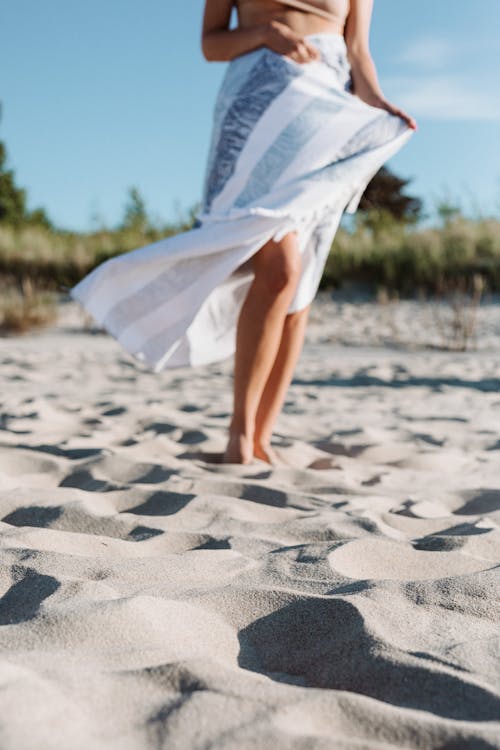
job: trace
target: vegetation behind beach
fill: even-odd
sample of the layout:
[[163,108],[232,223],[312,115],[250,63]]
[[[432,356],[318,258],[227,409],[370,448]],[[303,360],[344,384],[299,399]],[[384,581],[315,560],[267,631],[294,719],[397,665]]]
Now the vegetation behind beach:
[[[346,285],[362,285],[366,290],[392,297],[441,296],[459,291],[477,298],[483,291],[500,292],[500,217],[466,216],[460,206],[444,200],[437,203],[434,221],[430,223],[419,198],[408,194],[408,182],[383,167],[369,185],[352,220],[339,228],[328,258],[321,283],[322,288],[341,288]],[[129,189],[122,220],[117,226],[100,228],[90,232],[74,232],[56,227],[43,208],[28,211],[26,192],[16,185],[14,173],[7,168],[6,148],[0,144],[0,331],[24,330],[53,320],[57,299],[95,267],[109,258],[186,230],[194,224],[196,207],[174,223],[157,224],[152,222],[140,193],[135,187]]]

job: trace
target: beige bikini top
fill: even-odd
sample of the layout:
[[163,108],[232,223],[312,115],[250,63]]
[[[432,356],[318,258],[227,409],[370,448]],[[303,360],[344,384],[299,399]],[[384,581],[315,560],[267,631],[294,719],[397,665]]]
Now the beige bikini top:
[[318,6],[311,3],[307,3],[300,0],[279,0],[284,5],[289,5],[293,8],[297,8],[300,10],[306,10],[310,13],[314,13],[318,16],[322,16],[330,21],[337,21],[339,20],[338,16],[334,16],[333,13],[329,13],[328,11],[318,7]]
[[[276,0],[282,5],[292,7],[312,13],[322,17],[332,22],[337,23],[340,21],[345,21],[345,18],[343,19],[338,16],[323,9],[305,0]],[[245,5],[249,5],[253,4],[251,0],[245,0]],[[242,1],[240,5],[243,5]]]
[[342,19],[335,15],[327,11],[322,9],[317,6],[302,0],[279,0],[281,4],[307,11],[313,13],[333,22],[337,22]]

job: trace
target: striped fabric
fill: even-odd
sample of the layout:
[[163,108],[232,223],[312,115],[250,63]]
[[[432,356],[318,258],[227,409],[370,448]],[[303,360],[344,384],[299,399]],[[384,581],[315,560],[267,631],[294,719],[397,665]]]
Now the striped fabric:
[[201,209],[194,229],[104,261],[69,292],[131,355],[156,371],[172,367],[201,365],[222,359],[233,354],[238,314],[252,280],[251,256],[271,238],[278,240],[290,231],[297,231],[303,269],[289,312],[305,308],[316,294],[326,258],[343,212],[354,213],[368,182],[386,160],[398,151],[414,132],[400,118],[365,103],[351,93],[351,78],[344,40],[341,35],[322,33],[307,37],[321,52],[321,60],[302,66],[264,47],[234,59],[228,66],[216,103]]

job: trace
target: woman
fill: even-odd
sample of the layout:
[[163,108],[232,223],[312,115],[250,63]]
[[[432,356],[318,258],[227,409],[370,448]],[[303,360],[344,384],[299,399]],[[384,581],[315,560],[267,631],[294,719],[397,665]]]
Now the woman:
[[[317,290],[326,257],[343,212],[354,212],[366,185],[383,163],[401,147],[417,126],[413,118],[386,100],[379,85],[368,42],[373,0],[326,0],[314,2],[299,0],[206,0],[201,47],[207,60],[230,61],[217,101],[201,211],[195,229],[111,259],[91,273],[70,292],[129,352],[158,371],[165,368],[211,362],[235,353],[234,380],[234,408],[224,460],[231,463],[249,463],[256,457],[271,463],[277,462],[271,443],[273,426],[282,406],[302,346],[309,307]],[[236,4],[239,27],[230,30],[230,15]]]

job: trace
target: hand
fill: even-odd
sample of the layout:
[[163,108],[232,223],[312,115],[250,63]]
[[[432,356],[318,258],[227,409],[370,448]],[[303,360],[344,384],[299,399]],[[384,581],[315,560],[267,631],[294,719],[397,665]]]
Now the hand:
[[289,27],[282,23],[277,21],[271,21],[266,28],[265,39],[265,46],[277,53],[290,58],[300,64],[308,63],[320,59],[320,54],[318,49],[311,44],[303,37],[292,31]]
[[387,100],[381,90],[377,80],[377,76],[374,64],[370,54],[364,54],[355,59],[355,62],[351,62],[351,73],[353,84],[353,93],[363,101],[371,106],[381,108],[396,116],[402,118],[411,129],[417,130],[417,124],[414,118],[398,107]]
[[400,108],[384,99],[380,99],[378,102],[373,105],[384,109],[390,113],[397,116],[401,117],[407,124],[412,130],[417,130],[417,125],[416,120]]
[[385,100],[383,100],[384,103],[382,107],[392,114],[401,117],[407,124],[412,130],[417,130],[417,125],[416,120],[404,111],[395,105]]

